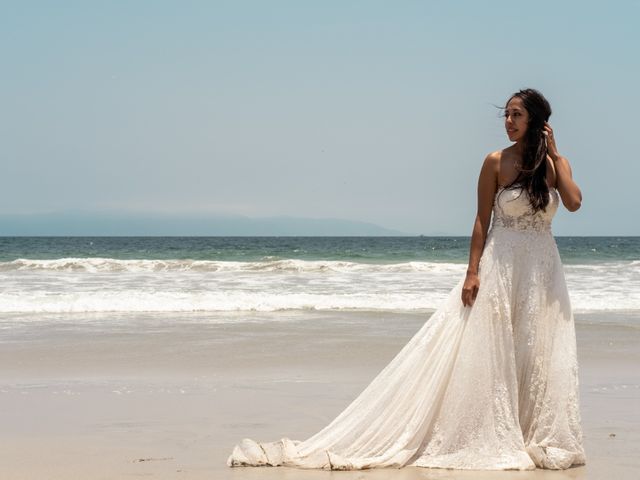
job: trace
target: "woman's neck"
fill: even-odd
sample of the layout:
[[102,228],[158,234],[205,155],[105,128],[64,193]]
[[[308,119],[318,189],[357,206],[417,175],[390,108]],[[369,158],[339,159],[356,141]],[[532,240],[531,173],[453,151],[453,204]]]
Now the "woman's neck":
[[519,140],[511,147],[513,147],[514,153],[515,153],[522,158],[523,152],[524,154],[524,149],[525,145],[523,140]]

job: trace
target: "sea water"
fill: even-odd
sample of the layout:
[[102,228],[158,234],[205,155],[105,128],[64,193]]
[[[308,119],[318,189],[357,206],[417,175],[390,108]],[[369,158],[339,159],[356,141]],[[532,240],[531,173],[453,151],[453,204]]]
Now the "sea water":
[[[346,311],[373,312],[427,312],[435,310],[466,272],[470,239],[466,237],[0,237],[0,321],[70,314],[109,313],[141,315],[196,312],[221,314],[234,312],[233,321],[243,322],[242,312]],[[589,314],[602,312],[619,313],[634,319],[640,314],[640,237],[556,237],[562,260],[574,312]]]

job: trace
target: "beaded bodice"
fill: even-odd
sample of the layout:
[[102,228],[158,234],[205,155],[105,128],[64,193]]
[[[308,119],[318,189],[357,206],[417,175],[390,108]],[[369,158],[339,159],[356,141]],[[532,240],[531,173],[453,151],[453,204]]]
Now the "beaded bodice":
[[500,187],[496,193],[493,208],[492,228],[503,228],[520,231],[543,232],[551,232],[551,227],[552,219],[558,209],[559,201],[559,195],[556,189],[552,188],[549,191],[550,199],[545,211],[532,212],[527,191],[521,187],[505,189]]

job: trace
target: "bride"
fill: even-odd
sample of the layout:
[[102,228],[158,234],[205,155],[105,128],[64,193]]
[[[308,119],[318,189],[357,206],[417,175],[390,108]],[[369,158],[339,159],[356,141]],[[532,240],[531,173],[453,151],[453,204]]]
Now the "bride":
[[561,262],[550,224],[561,202],[570,212],[579,209],[582,197],[567,159],[559,155],[550,124],[551,106],[538,90],[526,89],[512,95],[504,108],[505,129],[513,145],[486,156],[478,180],[478,208],[472,234],[468,270],[434,314],[346,409],[318,433],[301,442],[284,437],[278,441],[259,443],[246,438],[234,448],[226,463],[231,467],[265,465],[340,470],[412,466],[435,468],[497,470],[565,469],[585,462],[579,405],[575,326]]

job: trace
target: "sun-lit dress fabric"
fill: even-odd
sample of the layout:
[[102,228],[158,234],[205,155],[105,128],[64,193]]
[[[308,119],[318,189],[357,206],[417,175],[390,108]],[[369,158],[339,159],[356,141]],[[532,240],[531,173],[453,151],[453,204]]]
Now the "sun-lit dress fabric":
[[334,420],[316,434],[301,442],[289,439],[262,443],[246,438],[236,445],[227,461],[228,466],[285,466],[314,469],[348,470],[410,466],[457,469],[500,470],[562,469],[585,463],[579,404],[575,326],[561,261],[551,230],[551,221],[559,206],[559,193],[550,189],[550,201],[545,211],[531,213],[527,192],[523,188],[498,189],[493,208],[493,217],[479,266],[480,289],[472,307],[463,307],[461,300],[462,278],[431,317],[388,364]]

